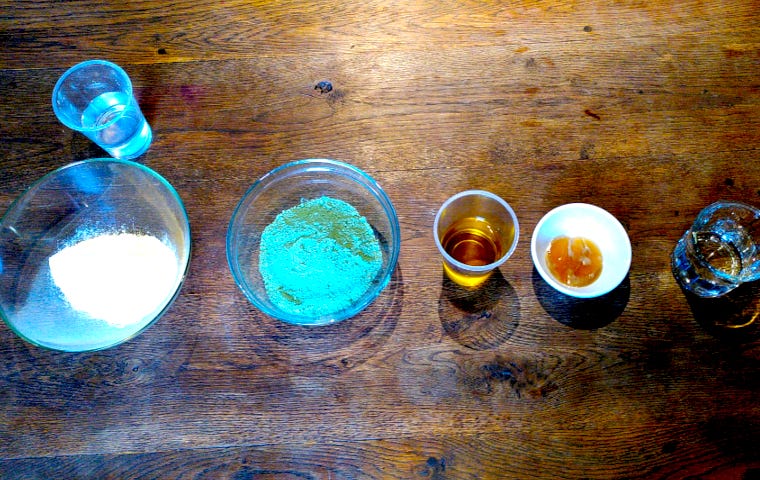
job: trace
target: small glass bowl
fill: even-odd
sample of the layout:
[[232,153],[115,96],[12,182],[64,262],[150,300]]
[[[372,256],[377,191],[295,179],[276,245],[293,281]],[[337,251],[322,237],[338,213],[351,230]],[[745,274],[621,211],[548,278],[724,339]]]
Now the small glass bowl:
[[[547,283],[557,290],[569,296],[580,298],[591,298],[601,296],[613,290],[625,279],[631,265],[631,244],[625,229],[613,215],[598,206],[582,203],[572,203],[557,207],[547,213],[537,224],[532,235],[531,252],[533,262],[538,272]],[[568,286],[554,278],[546,264],[546,253],[553,239],[560,236],[575,237],[582,237],[592,240],[599,248],[602,255],[602,270],[600,276],[591,284],[581,287]]]
[[[352,165],[330,159],[307,159],[289,163],[270,171],[250,187],[234,211],[228,228],[226,249],[229,266],[236,283],[252,304],[267,315],[292,324],[313,326],[333,323],[355,316],[370,304],[388,284],[397,262],[401,244],[399,222],[391,201],[379,185],[368,175]],[[263,230],[283,211],[298,205],[304,200],[310,200],[323,196],[343,201],[353,206],[369,223],[379,244],[382,254],[382,265],[366,292],[348,307],[332,313],[318,316],[299,315],[284,311],[272,302],[267,294],[259,267],[260,241]]]
[[[43,176],[13,203],[0,221],[0,314],[7,325],[19,336],[32,344],[54,350],[77,352],[99,350],[115,346],[137,335],[158,319],[169,307],[179,292],[189,264],[191,240],[188,218],[180,197],[168,182],[149,168],[130,161],[106,158],[72,163]],[[66,249],[105,236],[140,237],[140,241],[148,239],[154,247],[160,240],[166,275],[162,279],[153,268],[145,274],[146,283],[155,288],[150,295],[144,295],[148,290],[130,286],[137,282],[126,282],[124,272],[141,275],[143,263],[133,261],[134,249],[126,256],[123,248],[105,250],[106,254],[96,257],[91,248],[77,259],[97,258],[102,261],[68,262],[65,286],[61,286],[61,271],[52,266],[57,255]],[[90,305],[99,301],[98,309],[88,308],[86,298],[99,291],[107,301],[89,299]],[[139,308],[122,308],[139,303]]]

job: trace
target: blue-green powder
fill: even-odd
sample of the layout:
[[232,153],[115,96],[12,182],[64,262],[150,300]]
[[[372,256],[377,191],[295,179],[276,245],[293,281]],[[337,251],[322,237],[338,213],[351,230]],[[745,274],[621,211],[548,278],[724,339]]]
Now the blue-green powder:
[[300,204],[281,212],[272,223],[265,228],[261,236],[259,267],[269,299],[285,312],[312,317],[333,314],[351,305],[367,291],[382,266],[382,251],[369,223],[353,206],[341,200],[323,196],[312,200],[302,200]]

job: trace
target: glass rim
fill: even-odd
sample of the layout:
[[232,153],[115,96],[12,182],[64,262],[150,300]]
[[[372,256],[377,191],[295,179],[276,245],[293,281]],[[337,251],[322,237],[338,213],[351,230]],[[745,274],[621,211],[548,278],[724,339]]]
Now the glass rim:
[[698,233],[716,233],[710,228],[704,228],[708,226],[712,216],[722,209],[729,208],[739,208],[754,217],[754,221],[760,220],[760,209],[750,204],[744,202],[733,200],[717,200],[700,210],[692,224],[684,235],[686,245],[700,265],[708,270],[722,280],[733,283],[744,283],[760,279],[760,272],[754,275],[745,275],[744,273],[747,268],[742,261],[742,267],[738,274],[733,275],[716,268],[697,254],[696,243],[694,236]]
[[95,65],[105,66],[112,69],[125,79],[126,83],[126,89],[127,101],[126,108],[137,102],[133,93],[133,86],[130,77],[123,68],[116,64],[107,60],[97,59],[92,59],[75,64],[68,68],[57,80],[51,96],[52,106],[54,112],[59,121],[69,128],[81,132],[96,132],[108,128],[123,117],[128,108],[124,109],[116,116],[108,122],[102,125],[95,127],[84,127],[81,123],[75,123],[71,122],[68,116],[64,114],[58,105],[57,98],[59,92],[65,80],[74,73],[90,66]]
[[[433,226],[433,234],[436,246],[446,261],[460,270],[470,272],[476,274],[484,274],[502,265],[515,252],[519,238],[519,223],[516,214],[511,206],[501,197],[489,191],[477,189],[470,189],[458,193],[448,198],[439,208],[436,214]],[[445,209],[455,201],[466,196],[483,196],[495,201],[501,205],[509,214],[512,220],[514,227],[514,236],[510,247],[500,258],[493,262],[482,266],[475,266],[466,264],[457,260],[448,253],[444,248],[439,237],[438,228],[440,218]]]

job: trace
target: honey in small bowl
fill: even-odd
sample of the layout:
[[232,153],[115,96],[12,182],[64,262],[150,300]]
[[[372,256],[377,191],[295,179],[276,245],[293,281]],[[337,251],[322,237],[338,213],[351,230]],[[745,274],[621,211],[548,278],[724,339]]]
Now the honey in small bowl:
[[582,237],[559,236],[553,239],[546,253],[546,263],[550,272],[555,279],[568,286],[575,287],[584,287],[593,283],[601,274],[603,261],[600,249],[592,240]]

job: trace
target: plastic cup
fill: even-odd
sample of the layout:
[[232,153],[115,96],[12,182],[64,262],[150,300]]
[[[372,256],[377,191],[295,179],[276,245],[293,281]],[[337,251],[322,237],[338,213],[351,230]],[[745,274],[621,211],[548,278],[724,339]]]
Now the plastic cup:
[[738,202],[719,201],[708,206],[699,213],[692,225],[678,242],[672,254],[672,270],[676,279],[684,289],[702,297],[719,297],[736,288],[743,283],[760,279],[760,209]]
[[475,287],[483,283],[495,269],[505,262],[515,250],[519,235],[519,227],[517,217],[508,203],[493,193],[481,190],[467,190],[454,195],[443,203],[435,218],[433,230],[436,245],[443,258],[444,271],[451,280],[464,287]]
[[134,96],[130,79],[123,69],[113,63],[102,60],[89,60],[73,66],[62,75],[55,85],[52,96],[53,109],[57,117],[64,125],[85,135],[115,158],[128,160],[138,157],[149,148],[152,138],[152,132],[142,113]]

